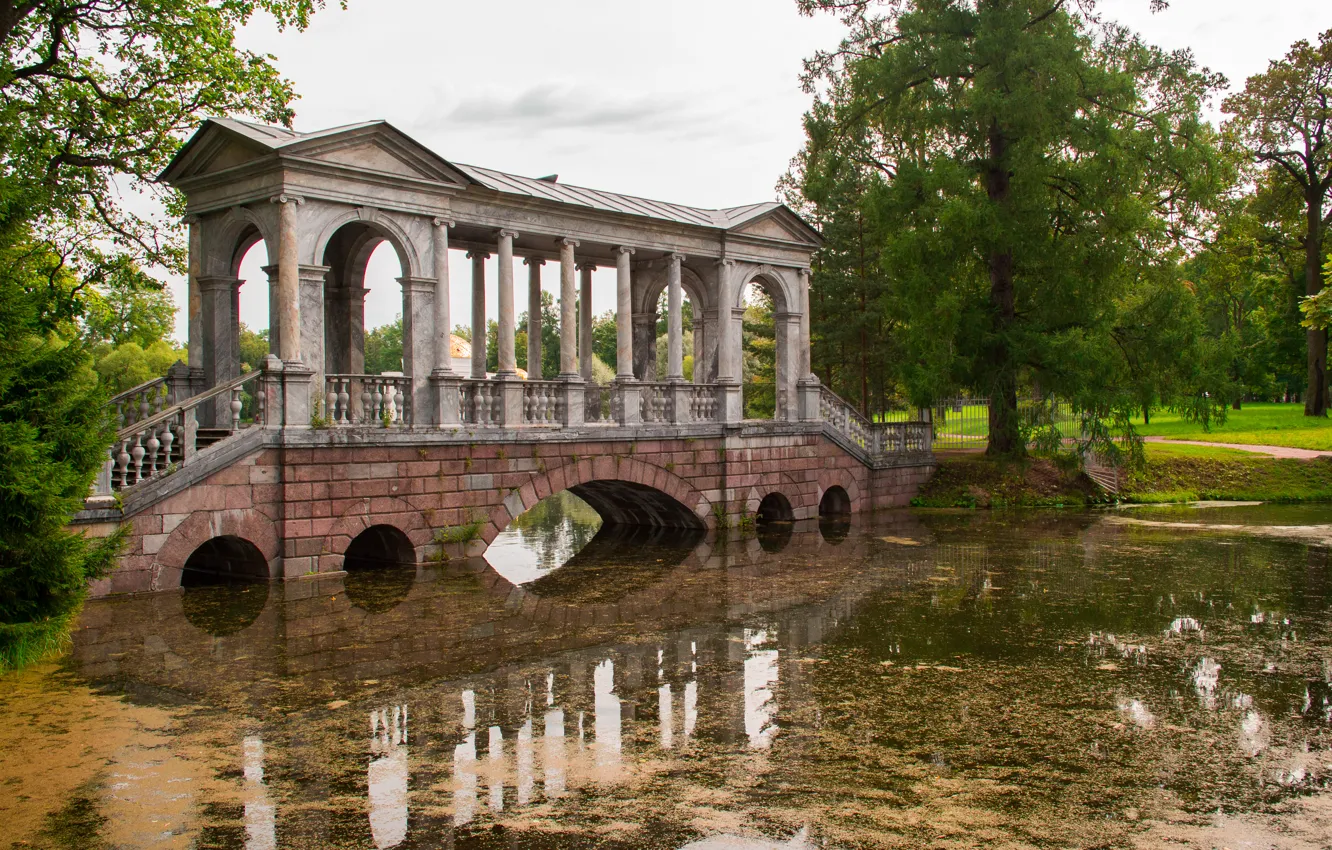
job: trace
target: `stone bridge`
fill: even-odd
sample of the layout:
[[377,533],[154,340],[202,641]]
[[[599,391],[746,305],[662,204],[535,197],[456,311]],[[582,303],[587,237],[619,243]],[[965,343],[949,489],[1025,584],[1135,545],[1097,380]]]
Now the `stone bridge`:
[[[775,202],[709,211],[451,163],[382,121],[308,134],[223,119],[206,122],[162,175],[186,195],[190,233],[189,362],[112,400],[121,425],[94,493],[75,523],[98,535],[132,521],[129,546],[118,570],[94,588],[95,595],[174,589],[188,571],[286,580],[338,572],[363,534],[418,561],[479,552],[517,516],[545,497],[568,489],[589,502],[608,524],[708,530],[751,520],[788,521],[903,505],[933,468],[932,435],[928,421],[870,422],[818,382],[809,360],[809,263],[821,237],[792,211]],[[364,375],[365,273],[374,248],[391,244],[402,268],[403,370]],[[264,363],[242,375],[239,344],[240,268],[249,249],[266,247],[271,352]],[[471,258],[471,339],[485,339],[488,270],[497,256],[496,372],[487,372],[487,351],[452,334],[450,253],[461,249]],[[607,385],[593,382],[592,328],[593,269],[615,268],[616,378]],[[770,379],[747,372],[741,333],[751,285],[772,305],[775,365]],[[559,374],[542,375],[541,268],[551,259],[559,264]],[[517,368],[514,270],[518,257],[528,266],[528,374]],[[746,421],[747,391],[772,399],[771,418]],[[658,321],[665,310],[665,375],[658,375]],[[686,311],[693,340],[693,374],[684,374]]]

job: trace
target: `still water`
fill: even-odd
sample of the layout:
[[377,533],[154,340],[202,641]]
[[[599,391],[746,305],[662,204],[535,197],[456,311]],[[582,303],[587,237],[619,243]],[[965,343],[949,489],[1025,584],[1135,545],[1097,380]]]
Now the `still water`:
[[523,522],[483,559],[265,587],[193,588],[180,594],[90,603],[65,661],[0,681],[0,847],[326,848],[1213,847],[1323,848],[1332,845],[1332,593],[1327,552],[1332,511],[1244,507],[1089,513],[903,513],[846,523],[777,528],[727,541],[675,534],[616,535],[569,507]]

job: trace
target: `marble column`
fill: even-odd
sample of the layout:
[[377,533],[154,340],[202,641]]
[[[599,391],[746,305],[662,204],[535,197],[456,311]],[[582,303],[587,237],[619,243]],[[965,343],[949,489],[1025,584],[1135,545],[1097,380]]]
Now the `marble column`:
[[472,359],[471,370],[471,379],[480,380],[486,378],[486,349],[485,262],[490,256],[489,252],[471,251],[466,255],[472,262],[471,348]]
[[567,381],[578,378],[578,348],[580,341],[577,325],[576,300],[577,296],[575,276],[576,270],[575,250],[579,245],[578,241],[566,238],[560,240],[561,287],[560,292],[560,378]]
[[450,279],[449,274],[449,239],[448,230],[455,222],[436,217],[433,221],[432,238],[433,265],[435,274],[434,305],[433,373],[443,375],[454,375],[451,352],[451,336],[452,332]]
[[593,381],[593,346],[592,273],[598,267],[594,264],[585,262],[577,266],[580,272],[578,348],[579,354],[579,372],[584,381]]
[[708,329],[707,321],[701,306],[695,302],[693,312],[693,382],[697,384],[707,383],[707,371],[706,344]]
[[743,420],[744,415],[740,368],[741,342],[735,317],[737,296],[734,290],[734,260],[722,259],[717,261],[718,303],[716,327],[719,398],[719,419],[723,422],[738,422]]
[[203,360],[203,307],[199,279],[202,273],[202,225],[197,217],[191,216],[185,220],[188,227],[188,258],[187,297],[188,337],[187,360],[190,367],[196,369],[202,368]]
[[324,377],[326,370],[325,356],[324,305],[325,282],[329,266],[298,265],[299,306],[297,311],[298,345],[302,364],[314,373],[313,385],[316,398],[323,399],[325,394]]
[[305,199],[294,195],[280,194],[271,200],[279,206],[278,248],[277,324],[281,328],[279,357],[288,362],[302,362],[299,249],[298,207]]
[[498,234],[498,360],[497,379],[511,379],[516,377],[516,354],[515,347],[516,325],[513,271],[513,243],[517,233],[507,230],[501,230]]
[[543,258],[529,257],[523,261],[529,268],[528,282],[527,363],[528,380],[542,380],[544,376],[542,368],[542,341],[541,326],[542,320],[541,289],[541,270],[545,263]]
[[666,381],[676,382],[684,380],[683,365],[683,326],[682,322],[683,292],[681,278],[681,267],[684,257],[679,254],[672,254],[667,257],[668,302],[668,355]]
[[811,349],[812,341],[811,326],[812,318],[810,312],[810,269],[803,268],[798,271],[799,283],[800,312],[798,345],[799,349],[799,359],[798,376],[799,380],[806,380],[812,375],[812,353]]
[[[239,281],[230,276],[199,276],[198,281],[201,298],[201,329],[200,348],[205,387],[210,388],[223,384],[239,375],[238,354],[233,333],[235,294]],[[217,422],[224,427],[230,422],[230,397],[215,402],[201,411],[201,425],[212,426]]]
[[280,357],[282,321],[279,291],[279,283],[280,273],[278,265],[274,263],[263,267],[262,271],[266,274],[268,281],[269,309],[269,337],[270,353]]
[[633,319],[631,279],[631,256],[636,252],[632,247],[622,246],[617,249],[617,381],[630,381],[634,380],[633,361]]
[[437,283],[435,279],[403,277],[398,280],[402,287],[403,309],[403,371],[411,380],[411,397],[408,403],[407,423],[412,425],[429,422],[432,406],[429,379],[435,360],[434,296]]
[[812,371],[812,342],[810,302],[810,269],[802,267],[799,271],[799,295],[801,312],[797,345],[798,349],[798,373],[796,384],[797,404],[792,417],[805,421],[815,421],[821,418],[819,381]]

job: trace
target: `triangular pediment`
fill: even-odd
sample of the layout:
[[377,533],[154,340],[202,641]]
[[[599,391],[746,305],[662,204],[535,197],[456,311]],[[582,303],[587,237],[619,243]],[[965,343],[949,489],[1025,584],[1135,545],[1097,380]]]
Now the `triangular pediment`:
[[161,179],[171,184],[191,178],[226,171],[272,155],[282,142],[294,138],[294,134],[277,129],[264,133],[257,132],[252,125],[243,125],[239,122],[209,119],[184,145],[161,175]]
[[752,216],[737,223],[728,228],[732,233],[818,246],[823,243],[820,234],[787,207],[779,205],[766,210],[755,212]]
[[442,158],[385,122],[375,122],[368,124],[306,136],[281,147],[282,155],[324,162],[356,170],[385,175],[465,186],[472,182],[466,175]]

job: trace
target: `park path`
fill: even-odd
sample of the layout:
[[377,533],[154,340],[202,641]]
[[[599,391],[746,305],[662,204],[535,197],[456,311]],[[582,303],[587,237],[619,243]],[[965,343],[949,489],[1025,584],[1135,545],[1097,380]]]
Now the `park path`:
[[1144,438],[1144,442],[1211,447],[1228,448],[1258,454],[1263,454],[1274,458],[1307,460],[1323,457],[1332,457],[1332,452],[1311,450],[1279,446],[1253,445],[1191,440],[1179,440],[1156,436],[1149,436]]

